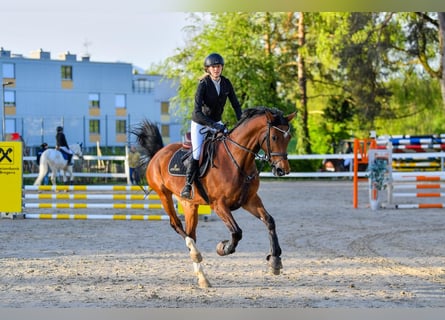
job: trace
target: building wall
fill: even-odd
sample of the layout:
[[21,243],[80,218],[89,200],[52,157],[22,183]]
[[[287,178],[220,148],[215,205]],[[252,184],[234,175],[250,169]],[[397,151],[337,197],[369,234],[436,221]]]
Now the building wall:
[[[135,139],[127,132],[117,132],[117,121],[125,121],[127,129],[146,118],[159,124],[160,128],[167,128],[168,135],[164,136],[164,143],[181,140],[181,124],[175,113],[161,114],[166,103],[172,111],[175,107],[170,104],[170,99],[176,95],[177,87],[169,80],[164,79],[158,75],[143,75],[133,74],[133,66],[128,63],[114,63],[94,62],[87,58],[78,59],[76,55],[68,53],[57,59],[52,59],[49,52],[39,51],[30,58],[14,55],[1,48],[0,53],[0,72],[3,82],[10,81],[14,83],[3,88],[8,98],[13,94],[15,98],[14,105],[7,102],[5,106],[6,118],[6,133],[17,132],[21,134],[27,146],[37,146],[46,141],[52,147],[55,143],[56,126],[63,125],[69,143],[81,142],[88,147],[96,146],[97,140],[101,146],[124,146]],[[7,64],[14,64],[15,78],[6,77],[2,67]],[[72,80],[62,80],[62,70],[64,66],[72,68]],[[99,120],[99,132],[91,132],[90,122]],[[91,95],[99,97],[99,107],[91,106]],[[117,106],[115,101],[125,101],[123,106]],[[117,95],[125,98],[116,99]]]

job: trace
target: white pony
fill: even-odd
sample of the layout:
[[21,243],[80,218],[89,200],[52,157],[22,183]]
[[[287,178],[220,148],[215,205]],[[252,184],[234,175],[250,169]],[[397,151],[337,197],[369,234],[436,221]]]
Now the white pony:
[[[37,178],[34,183],[34,185],[41,185],[42,180],[46,175],[50,167],[51,171],[51,180],[53,185],[56,185],[56,176],[59,170],[63,170],[63,180],[64,184],[67,184],[67,172],[70,178],[69,184],[73,184],[74,179],[72,169],[73,171],[73,167],[71,164],[67,166],[67,162],[64,158],[61,151],[54,149],[46,149],[42,154],[40,160],[39,170],[39,174]],[[82,147],[82,143],[78,144],[74,144],[69,146],[74,155],[78,156],[79,158],[83,158]]]

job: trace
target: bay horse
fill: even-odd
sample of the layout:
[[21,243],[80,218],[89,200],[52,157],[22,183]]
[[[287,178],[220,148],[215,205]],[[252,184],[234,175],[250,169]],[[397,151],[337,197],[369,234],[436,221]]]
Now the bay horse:
[[[56,186],[56,176],[59,170],[63,170],[63,184],[73,184],[74,180],[73,171],[73,165],[71,164],[67,166],[67,160],[63,156],[61,151],[54,149],[46,149],[41,155],[39,169],[39,174],[34,183],[34,185],[40,185],[42,181],[46,175],[49,169],[51,169],[51,179],[52,185]],[[81,158],[83,157],[82,147],[82,143],[77,143],[69,146],[69,147],[73,154]],[[68,182],[67,175],[70,177]]]
[[[282,267],[281,258],[281,250],[278,239],[274,219],[266,210],[257,192],[260,184],[259,173],[254,160],[258,158],[269,163],[275,176],[282,176],[291,172],[287,156],[287,147],[291,138],[289,122],[294,118],[295,112],[285,117],[280,110],[261,107],[244,109],[241,118],[232,130],[225,134],[220,133],[214,137],[214,151],[210,167],[201,178],[195,179],[194,187],[195,191],[199,182],[206,195],[203,196],[200,192],[193,192],[192,200],[181,198],[179,195],[185,183],[185,177],[169,174],[169,161],[178,150],[182,148],[182,143],[173,143],[164,147],[157,125],[145,120],[132,131],[145,154],[145,159],[147,163],[146,176],[149,187],[159,195],[164,209],[168,215],[171,227],[184,239],[189,251],[200,288],[205,288],[211,286],[201,265],[202,256],[196,245],[197,236],[196,231],[198,220],[198,206],[208,204],[228,228],[231,234],[231,240],[223,240],[217,244],[216,251],[220,256],[225,256],[233,253],[242,237],[242,232],[231,212],[242,207],[265,224],[269,234],[270,244],[270,252],[267,259],[271,273],[278,275]],[[176,197],[183,207],[185,227],[176,213],[172,195]],[[261,149],[264,153],[263,157],[258,154]]]

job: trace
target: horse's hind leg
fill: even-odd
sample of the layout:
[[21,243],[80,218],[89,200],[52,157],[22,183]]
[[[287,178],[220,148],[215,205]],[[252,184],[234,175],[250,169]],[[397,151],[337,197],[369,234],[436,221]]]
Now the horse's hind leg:
[[[183,229],[182,224],[177,215],[172,202],[169,210],[172,214],[167,211],[170,217],[172,226],[177,232],[182,235],[189,250],[190,256],[193,263],[194,271],[198,279],[198,283],[201,288],[206,288],[212,287],[205,274],[201,263],[202,261],[202,256],[199,250],[196,245],[196,229],[198,221],[198,205],[189,202],[184,200],[180,200],[184,211],[186,230]],[[177,230],[180,225],[180,231]],[[177,226],[173,226],[174,224]]]
[[55,168],[51,168],[51,181],[53,186],[56,186],[57,183],[56,182],[57,169]]
[[41,164],[39,167],[39,174],[34,183],[34,185],[38,185],[37,186],[41,185],[42,181],[46,175],[48,171],[49,170],[47,165]]

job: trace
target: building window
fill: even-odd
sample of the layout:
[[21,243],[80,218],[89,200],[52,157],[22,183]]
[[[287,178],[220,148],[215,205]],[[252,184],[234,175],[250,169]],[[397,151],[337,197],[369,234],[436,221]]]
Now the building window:
[[119,134],[126,134],[126,130],[127,128],[126,124],[126,120],[116,120],[116,133]]
[[7,106],[14,106],[16,105],[15,92],[16,91],[4,91],[4,105]]
[[3,78],[15,79],[15,65],[11,63],[4,63],[2,66]]
[[141,93],[149,93],[153,91],[154,87],[154,82],[153,80],[149,80],[145,78],[138,78],[140,79],[135,79],[133,82],[133,86],[134,92]]
[[118,108],[126,108],[126,96],[123,94],[116,94],[115,97],[115,107]]
[[89,120],[89,130],[90,134],[100,134],[100,120],[92,119],[94,120]]
[[169,115],[169,102],[161,102],[161,114],[164,115]]
[[92,108],[100,108],[100,97],[98,93],[90,93],[89,96],[89,107]]
[[72,66],[62,65],[61,68],[61,72],[62,80],[72,80],[73,78],[72,70]]
[[169,137],[170,135],[170,126],[165,124],[162,124],[161,127],[161,135],[164,137]]

